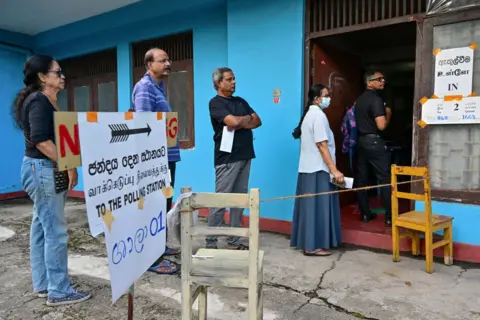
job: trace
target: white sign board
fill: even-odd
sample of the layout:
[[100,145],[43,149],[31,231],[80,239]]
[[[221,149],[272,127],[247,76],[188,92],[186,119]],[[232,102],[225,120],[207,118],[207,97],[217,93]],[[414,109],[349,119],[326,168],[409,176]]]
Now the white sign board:
[[474,50],[470,47],[460,47],[462,48],[457,48],[441,50],[436,50],[435,60],[434,93],[437,97],[442,98],[446,96],[460,95],[466,97],[472,93],[473,74]]
[[429,125],[442,124],[476,124],[480,123],[480,97],[468,97],[460,100],[448,101],[444,101],[444,99],[428,99],[422,106],[422,120]]
[[78,119],[80,139],[84,187],[88,219],[92,236],[105,232],[105,236],[109,266],[112,291],[112,301],[115,302],[148,268],[156,259],[164,253],[166,237],[166,200],[161,189],[171,186],[168,171],[167,144],[165,125],[165,113],[134,113],[133,117],[127,113],[103,113],[78,113]]

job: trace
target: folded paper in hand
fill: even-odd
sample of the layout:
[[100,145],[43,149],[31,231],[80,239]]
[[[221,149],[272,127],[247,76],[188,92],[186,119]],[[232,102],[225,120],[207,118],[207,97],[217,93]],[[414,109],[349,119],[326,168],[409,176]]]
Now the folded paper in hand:
[[353,187],[353,185],[354,179],[349,177],[344,177],[344,185],[342,186],[338,184],[333,181],[334,177],[333,175],[330,175],[330,182],[335,185],[346,189],[352,189]]
[[229,131],[227,126],[224,126],[222,136],[220,147],[220,151],[224,152],[231,153],[232,149],[235,131],[236,130]]

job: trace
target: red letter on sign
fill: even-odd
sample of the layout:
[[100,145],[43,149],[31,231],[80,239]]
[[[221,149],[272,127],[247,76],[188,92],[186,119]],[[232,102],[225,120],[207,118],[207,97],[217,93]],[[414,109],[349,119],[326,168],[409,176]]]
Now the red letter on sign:
[[169,128],[168,132],[171,139],[175,138],[178,132],[178,124],[177,126],[178,120],[175,118],[171,118],[169,124],[168,123]]
[[66,155],[65,145],[65,141],[72,154],[76,156],[80,154],[80,148],[79,137],[78,124],[74,124],[74,138],[73,140],[66,126],[62,124],[62,125],[59,126],[60,150],[60,155],[63,159]]

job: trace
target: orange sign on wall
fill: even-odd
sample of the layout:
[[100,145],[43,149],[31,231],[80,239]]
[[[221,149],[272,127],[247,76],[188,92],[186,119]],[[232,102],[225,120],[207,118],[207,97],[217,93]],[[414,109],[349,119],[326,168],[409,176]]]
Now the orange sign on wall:
[[281,90],[279,89],[274,89],[273,92],[273,101],[276,105],[277,104],[280,102]]

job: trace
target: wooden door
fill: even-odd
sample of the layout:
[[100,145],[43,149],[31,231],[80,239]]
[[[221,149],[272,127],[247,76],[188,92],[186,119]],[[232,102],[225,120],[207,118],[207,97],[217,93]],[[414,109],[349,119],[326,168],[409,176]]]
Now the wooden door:
[[[330,87],[331,101],[331,105],[325,111],[335,137],[336,151],[336,158],[337,168],[346,176],[351,177],[355,174],[350,170],[350,163],[348,154],[342,153],[342,148],[343,136],[341,132],[341,124],[348,107],[351,106],[363,90],[362,83],[362,73],[361,64],[357,56],[352,55],[333,48],[329,46],[328,48],[314,43],[312,48],[313,84],[322,84]],[[340,204],[342,207],[353,203],[356,199],[355,193],[340,193]]]

